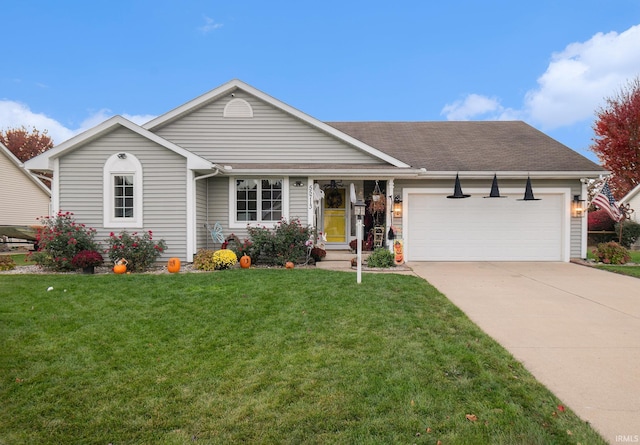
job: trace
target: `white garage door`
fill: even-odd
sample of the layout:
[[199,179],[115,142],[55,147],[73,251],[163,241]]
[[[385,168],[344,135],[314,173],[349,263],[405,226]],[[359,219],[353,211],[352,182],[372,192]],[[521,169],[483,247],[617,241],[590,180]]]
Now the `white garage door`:
[[518,201],[522,194],[522,190],[518,194],[503,198],[484,198],[480,194],[464,199],[447,199],[446,194],[408,193],[406,248],[407,258],[411,261],[562,261],[565,248],[565,194],[536,194],[537,201]]

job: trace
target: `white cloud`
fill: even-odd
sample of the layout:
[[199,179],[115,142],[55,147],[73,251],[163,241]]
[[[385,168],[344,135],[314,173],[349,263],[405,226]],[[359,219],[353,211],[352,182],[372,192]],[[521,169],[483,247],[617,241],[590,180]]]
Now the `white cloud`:
[[521,119],[540,126],[546,130],[567,126],[592,118],[599,107],[605,105],[605,98],[615,96],[626,83],[640,74],[640,52],[637,48],[640,41],[640,25],[636,25],[621,33],[598,33],[585,42],[570,43],[563,51],[553,54],[546,70],[537,80],[538,86],[525,94],[521,110],[503,108],[498,98],[470,94],[463,100],[448,104],[441,111],[449,120],[486,119],[495,119],[504,120]]
[[205,24],[197,29],[202,32],[204,34],[206,34],[214,30],[221,28],[224,24],[217,23],[212,19],[210,17],[204,16]]
[[56,144],[64,141],[78,133],[66,127],[54,119],[43,114],[31,111],[27,105],[18,102],[7,100],[0,100],[0,121],[3,126],[2,130],[13,128],[19,128],[23,126],[30,128],[35,128],[41,131],[47,130],[48,134]]
[[[74,129],[68,128],[56,120],[41,113],[32,112],[27,105],[18,102],[7,100],[0,100],[0,121],[4,127],[0,128],[0,130],[5,130],[11,128],[19,128],[23,126],[30,128],[35,128],[41,131],[47,130],[48,134],[57,145],[84,131],[85,131],[101,123],[114,115],[111,110],[103,109],[93,113],[81,123],[79,127]],[[146,123],[157,116],[151,115],[137,115],[123,114],[123,117],[139,125]]]
[[497,99],[475,94],[468,94],[464,100],[458,100],[451,104],[446,104],[441,113],[449,120],[467,120],[479,116],[494,115],[501,112],[503,108]]
[[630,80],[640,74],[640,53],[637,46],[640,41],[640,25],[636,25],[621,33],[611,32],[606,34],[598,33],[584,43],[572,43],[561,52],[552,55],[552,60],[547,69],[538,80],[538,88],[530,91],[526,94],[524,107],[531,120],[540,124],[545,128],[550,129],[570,125],[594,116],[595,110],[604,104],[604,98],[613,96]]

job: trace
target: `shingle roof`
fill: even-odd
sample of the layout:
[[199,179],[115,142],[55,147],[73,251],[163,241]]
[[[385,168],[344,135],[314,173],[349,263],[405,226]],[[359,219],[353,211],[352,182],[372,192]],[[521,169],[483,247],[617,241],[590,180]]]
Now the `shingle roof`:
[[331,126],[416,168],[425,168],[430,171],[605,171],[602,167],[522,121],[466,121],[460,122],[444,121],[442,122],[326,122]]

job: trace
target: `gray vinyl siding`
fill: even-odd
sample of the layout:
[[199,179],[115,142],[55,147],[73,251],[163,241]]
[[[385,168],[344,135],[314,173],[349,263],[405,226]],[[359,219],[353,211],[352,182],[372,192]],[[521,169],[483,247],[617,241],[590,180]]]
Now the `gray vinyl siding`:
[[205,246],[207,239],[208,233],[205,226],[207,213],[207,183],[208,179],[204,179],[196,181],[196,252]]
[[158,261],[163,261],[170,257],[178,257],[184,261],[186,257],[186,184],[187,178],[186,159],[127,129],[120,128],[71,152],[60,159],[60,210],[74,212],[77,221],[97,229],[97,240],[104,241],[112,231],[118,233],[121,229],[103,228],[103,166],[107,159],[114,153],[125,151],[136,156],[142,165],[143,173],[143,229],[126,229],[128,233],[152,230],[154,240],[164,239],[167,244],[167,249]]
[[[207,249],[220,249],[220,243],[214,243],[208,231],[204,228],[204,224],[207,223],[212,226],[217,222],[221,224],[225,238],[231,234],[228,223],[229,219],[229,206],[228,202],[229,196],[229,177],[217,177],[206,178],[206,184],[208,196],[208,215],[206,208],[204,214],[206,219],[201,226],[204,230],[205,236],[202,244],[198,243],[198,249],[204,248]],[[235,230],[234,233],[242,240],[247,237],[246,230]]]
[[[306,226],[309,224],[308,217],[308,191],[309,179],[305,177],[293,177],[289,179],[289,209],[290,219],[299,219],[302,226]],[[299,187],[294,187],[293,184],[297,181],[302,182],[303,186]]]
[[386,165],[379,160],[357,149],[242,91],[236,91],[236,98],[246,99],[253,108],[254,118],[223,118],[224,106],[233,98],[227,97],[221,98],[153,132],[217,164],[252,163],[303,163],[307,164],[320,163],[373,164]]
[[[402,196],[402,190],[405,188],[445,188],[450,187],[453,192],[453,180],[449,179],[447,180],[396,180],[394,187],[394,194]],[[565,188],[570,187],[571,191],[571,197],[581,194],[582,185],[579,180],[538,180],[532,179],[532,187],[535,196],[537,190],[543,191],[546,188]],[[578,218],[570,217],[570,258],[581,258],[581,248],[582,230],[583,224],[587,224],[587,217],[582,217]],[[463,192],[465,187],[474,188],[487,187],[487,195],[491,188],[491,179],[485,180],[464,180],[462,184]],[[524,195],[525,180],[502,180],[498,177],[500,188],[515,188],[522,187]],[[401,227],[402,222],[402,218],[393,218],[394,225]],[[516,196],[515,200],[523,196]],[[566,212],[570,212],[569,208]]]

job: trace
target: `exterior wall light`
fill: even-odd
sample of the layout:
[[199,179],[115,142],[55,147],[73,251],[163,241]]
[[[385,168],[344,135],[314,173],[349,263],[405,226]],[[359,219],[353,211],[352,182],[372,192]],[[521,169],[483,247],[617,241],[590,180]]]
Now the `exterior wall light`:
[[396,195],[394,199],[393,208],[393,216],[396,217],[401,217],[402,215],[402,200],[399,195]]
[[580,195],[574,195],[571,205],[571,213],[573,217],[581,217],[585,215],[586,213],[586,201],[581,199],[580,200]]

